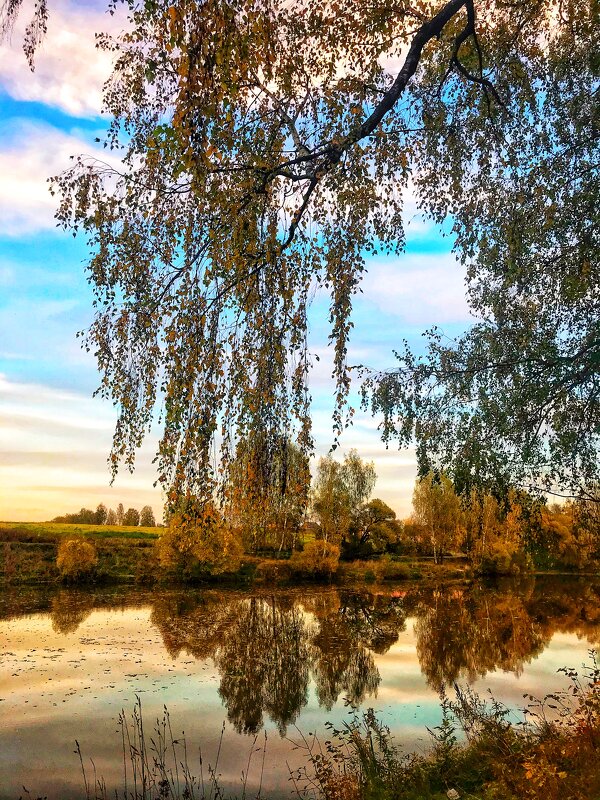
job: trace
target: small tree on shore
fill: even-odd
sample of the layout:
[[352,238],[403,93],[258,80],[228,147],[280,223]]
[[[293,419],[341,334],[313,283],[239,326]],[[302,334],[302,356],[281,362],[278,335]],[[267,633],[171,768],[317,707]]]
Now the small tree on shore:
[[373,463],[363,461],[356,450],[351,450],[344,458],[343,463],[336,462],[330,455],[320,459],[313,489],[312,507],[320,526],[321,538],[339,545],[348,538],[349,532],[352,528],[357,526],[362,506],[368,499],[374,487],[376,476]]
[[442,563],[446,549],[457,545],[460,535],[461,511],[460,500],[449,477],[442,473],[437,475],[431,472],[416,482],[413,496],[414,520],[424,527],[428,535],[435,563]]
[[97,564],[97,556],[96,549],[93,543],[80,538],[75,539],[66,539],[61,542],[58,548],[57,559],[56,563],[63,580],[72,581],[84,580],[92,575]]
[[396,513],[385,502],[378,498],[375,498],[361,505],[355,514],[345,542],[347,554],[367,555],[371,552],[383,552],[388,546],[396,544],[399,540],[402,532],[402,525],[396,518]]
[[311,541],[305,544],[303,551],[293,553],[289,563],[292,571],[306,577],[330,578],[336,572],[339,563],[340,547],[336,544],[322,539]]
[[161,565],[178,571],[185,577],[194,577],[203,573],[216,575],[226,572],[235,572],[239,567],[243,551],[239,534],[223,520],[222,516],[212,503],[197,504],[189,498],[181,510],[176,511],[170,516],[168,528],[159,537],[157,548]]

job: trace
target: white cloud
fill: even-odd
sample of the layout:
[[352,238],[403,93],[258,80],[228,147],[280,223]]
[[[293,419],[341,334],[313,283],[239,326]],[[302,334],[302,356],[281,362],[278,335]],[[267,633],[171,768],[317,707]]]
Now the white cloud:
[[56,107],[73,116],[88,117],[96,116],[100,113],[102,104],[102,85],[111,72],[112,55],[98,50],[95,46],[95,33],[100,32],[116,33],[122,28],[123,12],[111,16],[106,13],[104,4],[60,1],[50,4],[48,32],[36,55],[35,62],[35,71],[31,73],[21,48],[24,28],[32,17],[33,12],[30,3],[25,3],[10,40],[0,45],[0,84],[9,95],[18,100],[37,101]]
[[382,311],[400,318],[404,323],[428,326],[435,324],[473,322],[466,299],[465,280],[465,270],[450,253],[442,254],[412,254],[393,259],[371,261],[368,265],[368,273],[364,276],[361,286],[364,293],[364,300],[373,304]]
[[[0,133],[0,235],[21,236],[36,231],[51,229],[56,227],[54,216],[57,206],[57,198],[50,195],[48,179],[68,169],[72,163],[71,157],[85,153],[93,155],[105,161],[109,160],[104,151],[95,149],[76,135],[65,133],[45,124],[33,123],[18,120],[2,127]],[[112,158],[110,163],[117,164],[116,159]]]
[[0,520],[24,520],[47,519],[83,506],[94,507],[100,502],[114,506],[119,502],[139,508],[146,504],[152,505],[158,519],[162,514],[162,503],[159,490],[152,487],[157,475],[152,460],[156,445],[156,437],[150,437],[140,452],[135,473],[121,472],[112,488],[107,463],[114,425],[114,409],[100,399],[43,385],[13,381],[0,373],[0,426],[2,446],[0,453],[0,481],[3,488],[0,498]]

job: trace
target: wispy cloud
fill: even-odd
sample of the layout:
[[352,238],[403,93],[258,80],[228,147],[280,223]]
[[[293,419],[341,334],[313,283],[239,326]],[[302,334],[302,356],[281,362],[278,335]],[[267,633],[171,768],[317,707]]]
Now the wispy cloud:
[[[0,235],[21,236],[37,231],[52,229],[56,227],[54,216],[58,202],[50,193],[47,179],[68,169],[71,164],[71,157],[86,153],[105,159],[105,152],[93,148],[78,136],[58,130],[49,125],[14,119],[0,127]],[[10,279],[10,272],[5,277]]]
[[465,271],[451,253],[439,254],[407,254],[396,259],[376,260],[370,262],[362,284],[364,301],[373,304],[382,311],[397,317],[406,323],[426,326],[449,323],[468,323],[472,320],[466,298],[465,285]]
[[140,452],[135,474],[122,472],[112,488],[106,459],[110,449],[114,422],[114,411],[110,405],[96,398],[39,384],[18,382],[0,374],[0,426],[3,448],[0,452],[0,479],[3,489],[0,498],[0,519],[48,519],[59,514],[75,510],[81,506],[94,507],[101,501],[108,505],[120,502],[138,507],[148,503],[153,506],[158,519],[161,515],[162,503],[159,491],[152,486],[156,476],[152,461],[157,439],[152,436]]

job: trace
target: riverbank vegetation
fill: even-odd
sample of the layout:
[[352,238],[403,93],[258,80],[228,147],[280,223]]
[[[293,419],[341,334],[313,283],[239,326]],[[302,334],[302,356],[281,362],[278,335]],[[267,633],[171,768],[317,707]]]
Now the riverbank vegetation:
[[[331,456],[320,459],[312,485],[307,463],[291,444],[276,487],[266,494],[256,495],[245,477],[251,466],[247,452],[240,453],[236,480],[228,484],[225,497],[208,502],[186,494],[165,509],[166,526],[109,525],[107,513],[98,524],[40,523],[0,523],[0,581],[17,582],[58,580],[102,581],[111,580],[144,583],[210,582],[216,580],[283,584],[308,580],[369,581],[402,580],[427,576],[439,579],[483,575],[514,575],[537,571],[587,572],[596,575],[600,565],[600,521],[598,505],[588,500],[571,500],[558,505],[514,488],[504,497],[474,490],[460,496],[448,476],[431,472],[417,480],[413,495],[413,512],[406,520],[398,520],[393,509],[372,495],[376,480],[373,464],[366,462],[353,450],[338,462]],[[68,547],[85,553],[90,569],[80,570],[74,558],[64,560],[59,551]],[[88,552],[90,541],[95,549],[93,558]]]
[[314,739],[302,738],[300,745],[306,749],[309,765],[295,776],[302,793],[328,800],[458,800],[589,800],[600,796],[600,671],[594,657],[591,666],[581,676],[574,670],[562,669],[570,680],[569,689],[538,700],[529,696],[524,721],[518,721],[508,708],[494,700],[483,702],[475,692],[455,686],[455,700],[442,693],[442,723],[430,732],[433,747],[425,754],[406,754],[394,743],[387,728],[378,721],[372,710],[337,731],[331,726],[331,738],[322,746]]

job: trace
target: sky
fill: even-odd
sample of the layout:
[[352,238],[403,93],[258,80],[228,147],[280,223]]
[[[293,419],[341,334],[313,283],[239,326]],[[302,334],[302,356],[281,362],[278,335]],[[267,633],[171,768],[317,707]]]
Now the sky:
[[[102,112],[102,84],[110,72],[110,57],[94,49],[95,32],[118,32],[122,21],[105,13],[102,0],[72,2],[58,0],[51,5],[48,33],[37,55],[35,72],[31,74],[20,46],[28,5],[10,40],[0,45],[0,521],[40,521],[103,502],[110,507],[152,505],[157,518],[162,518],[162,501],[153,464],[158,432],[153,430],[139,453],[134,473],[121,472],[111,487],[107,461],[116,414],[111,404],[92,395],[100,382],[93,357],[82,350],[75,334],[88,326],[92,317],[92,294],[85,277],[86,244],[55,226],[55,201],[48,189],[47,179],[69,167],[71,156],[95,153],[95,139],[107,126]],[[392,350],[405,338],[415,342],[423,331],[436,323],[450,336],[465,328],[470,319],[464,292],[464,271],[451,254],[449,239],[419,215],[413,198],[407,196],[407,249],[401,257],[371,259],[353,315],[355,325],[348,362],[386,369],[394,365]],[[379,421],[360,411],[341,440],[340,455],[355,447],[363,458],[374,461],[378,479],[374,492],[403,517],[409,516],[416,469],[414,451],[384,446],[377,431]],[[333,389],[327,355],[327,305],[317,302],[311,313],[311,348],[322,358],[310,379],[317,456],[326,454],[332,443]]]

